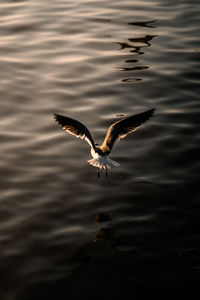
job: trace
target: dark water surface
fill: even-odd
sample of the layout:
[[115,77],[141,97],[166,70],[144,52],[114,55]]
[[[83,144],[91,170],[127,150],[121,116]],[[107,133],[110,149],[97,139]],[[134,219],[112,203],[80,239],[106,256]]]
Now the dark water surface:
[[[146,293],[158,294],[162,298],[166,293],[176,291],[190,296],[197,291],[200,278],[199,202],[200,142],[199,62],[200,58],[199,28],[200,2],[193,0],[187,1],[145,0],[141,1],[93,0],[34,0],[16,1],[2,0],[0,4],[0,127],[1,154],[0,245],[0,300],[56,299],[133,299]],[[95,140],[101,142],[109,125],[120,117],[141,112],[156,107],[155,116],[133,134],[115,146],[112,158],[121,164],[118,168],[112,168],[107,179],[104,174],[98,181],[96,170],[86,163],[90,156],[88,145],[62,131],[53,120],[53,113],[60,113],[79,120],[90,128]]]

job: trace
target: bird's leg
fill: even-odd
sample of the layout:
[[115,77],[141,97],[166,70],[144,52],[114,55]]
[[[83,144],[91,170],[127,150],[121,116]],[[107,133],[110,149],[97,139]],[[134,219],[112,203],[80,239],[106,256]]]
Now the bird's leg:
[[106,165],[106,178],[108,176],[107,167]]
[[98,167],[97,172],[97,176],[99,180],[100,177],[100,172]]

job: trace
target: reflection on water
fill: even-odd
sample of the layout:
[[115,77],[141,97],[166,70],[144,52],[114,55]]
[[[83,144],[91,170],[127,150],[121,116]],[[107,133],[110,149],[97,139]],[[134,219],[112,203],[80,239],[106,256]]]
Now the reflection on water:
[[155,27],[154,24],[156,21],[157,20],[149,20],[151,21],[140,22],[142,21],[138,22],[131,22],[127,24],[132,25],[147,27],[154,28]]
[[[151,45],[150,41],[155,37],[157,36],[155,35],[145,35],[141,37],[128,38],[129,43],[125,42],[118,42],[117,44],[121,45],[119,50],[130,49],[129,52],[130,53],[133,55],[143,55],[144,53],[141,49],[146,47],[150,47]],[[149,66],[135,66],[129,67],[131,66],[127,67],[117,67],[117,70],[124,71],[141,71],[149,68]],[[125,78],[120,81],[124,82],[135,82],[143,80],[142,78],[132,77],[128,78]],[[125,60],[125,63],[131,64],[134,63],[134,64],[139,62],[139,60],[137,59],[132,59],[130,58]],[[132,25],[139,25],[141,24],[133,24],[132,22]],[[151,22],[147,22],[147,24],[149,23]],[[153,27],[154,28],[155,27],[151,26],[149,27]],[[145,25],[141,25],[142,26],[144,26]],[[154,22],[156,21],[151,21]]]
[[126,78],[121,80],[124,82],[135,82],[140,81],[143,79],[141,78]]
[[[148,295],[155,295],[160,287],[171,296],[175,290],[190,297],[199,287],[199,168],[199,41],[199,1],[173,1],[173,6],[168,0],[142,1],[128,0],[74,1],[52,0],[34,1],[14,1],[6,0],[0,2],[0,68],[0,137],[1,141],[0,182],[1,191],[0,208],[0,294],[2,300],[61,299],[73,298],[100,299],[131,299],[148,291]],[[86,162],[89,157],[88,146],[59,131],[52,118],[53,113],[70,116],[91,128],[95,141],[101,140],[110,124],[120,117],[136,114],[156,106],[156,113],[149,123],[117,145],[112,156],[121,163],[120,168],[113,168],[107,179],[104,175],[99,181],[95,172]]]
[[143,70],[147,69],[150,67],[144,66],[139,66],[135,67],[130,67],[118,69],[124,71],[128,71]]
[[151,45],[149,42],[151,40],[156,36],[154,35],[145,35],[144,37],[132,38],[129,39],[129,41],[137,43],[142,43],[146,44],[146,48],[147,47]]

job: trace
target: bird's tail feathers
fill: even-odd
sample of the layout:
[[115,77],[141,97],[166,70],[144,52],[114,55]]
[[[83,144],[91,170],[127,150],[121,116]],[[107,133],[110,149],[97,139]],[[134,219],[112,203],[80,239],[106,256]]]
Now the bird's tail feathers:
[[121,165],[117,162],[105,156],[103,157],[94,158],[89,160],[88,159],[88,163],[91,165],[100,169],[108,169],[106,168],[110,169],[112,165],[113,166],[119,166]]

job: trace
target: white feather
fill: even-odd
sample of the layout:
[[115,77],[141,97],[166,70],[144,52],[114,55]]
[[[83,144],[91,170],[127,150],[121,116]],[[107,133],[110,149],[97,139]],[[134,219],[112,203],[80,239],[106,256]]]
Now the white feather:
[[113,166],[119,166],[120,164],[118,162],[114,161],[106,156],[97,156],[99,157],[88,160],[88,163],[93,166],[101,169],[108,169],[106,168],[110,169],[112,165]]

